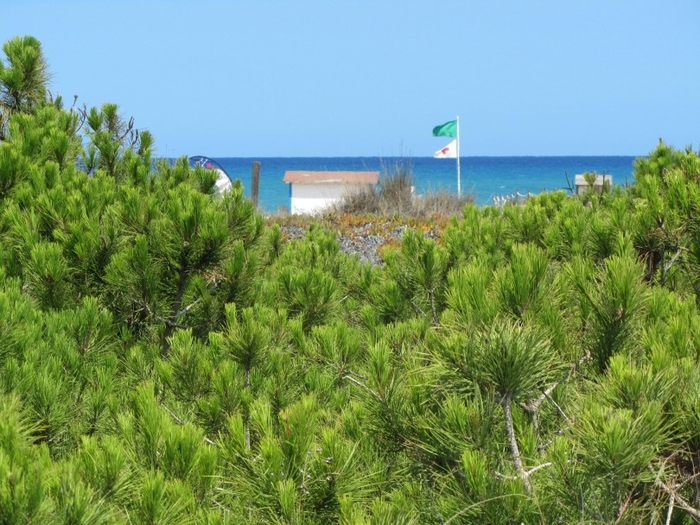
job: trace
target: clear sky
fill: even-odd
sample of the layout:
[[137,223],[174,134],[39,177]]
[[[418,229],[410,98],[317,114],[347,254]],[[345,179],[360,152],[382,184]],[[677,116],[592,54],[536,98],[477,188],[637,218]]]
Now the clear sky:
[[26,34],[39,38],[53,74],[50,88],[70,103],[75,95],[90,107],[115,102],[125,117],[135,117],[136,126],[153,132],[158,156],[203,155],[241,157],[298,156],[430,156],[447,142],[430,134],[433,127],[460,116],[461,155],[643,155],[653,150],[660,138],[674,147],[699,149],[700,137],[700,0],[271,0],[188,1],[168,0],[3,0],[0,40]]

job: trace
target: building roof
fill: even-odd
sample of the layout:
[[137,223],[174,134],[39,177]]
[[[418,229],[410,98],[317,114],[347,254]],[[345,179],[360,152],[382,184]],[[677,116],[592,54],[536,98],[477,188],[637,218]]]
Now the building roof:
[[305,184],[376,184],[379,179],[379,171],[286,171],[283,180],[284,183]]

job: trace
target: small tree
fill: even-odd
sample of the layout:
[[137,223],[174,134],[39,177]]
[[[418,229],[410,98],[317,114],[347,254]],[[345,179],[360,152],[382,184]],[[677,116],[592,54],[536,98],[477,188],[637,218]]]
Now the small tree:
[[530,471],[525,470],[515,430],[513,412],[514,403],[521,402],[525,403],[545,390],[561,373],[563,364],[556,352],[552,350],[547,339],[538,331],[510,322],[497,323],[489,331],[480,333],[473,346],[475,377],[479,385],[487,391],[494,391],[503,409],[504,421],[512,458],[517,474],[528,494],[532,493],[532,485],[530,481]]

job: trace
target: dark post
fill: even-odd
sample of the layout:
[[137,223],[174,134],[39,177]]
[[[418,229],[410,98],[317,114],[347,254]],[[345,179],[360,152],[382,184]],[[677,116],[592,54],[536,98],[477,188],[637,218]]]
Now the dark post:
[[258,205],[259,189],[260,167],[260,161],[254,161],[252,168],[252,176],[251,195],[251,199],[253,203],[256,208]]

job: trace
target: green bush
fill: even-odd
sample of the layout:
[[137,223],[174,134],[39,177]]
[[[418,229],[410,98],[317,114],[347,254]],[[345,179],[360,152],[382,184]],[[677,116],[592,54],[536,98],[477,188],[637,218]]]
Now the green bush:
[[[700,222],[700,160],[693,150],[677,151],[663,144],[635,164],[635,185],[585,201],[559,192],[531,198],[521,206],[489,207],[413,196],[410,162],[390,166],[377,191],[346,202],[346,211],[403,216],[439,213],[452,215],[441,236],[425,237],[418,219],[387,252],[383,267],[369,267],[342,253],[330,224],[319,217],[302,239],[287,240],[279,226],[267,226],[238,184],[223,198],[213,197],[211,173],[190,169],[186,159],[170,163],[152,160],[152,138],[121,117],[115,104],[78,112],[46,98],[43,55],[35,39],[18,37],[2,48],[9,60],[0,63],[0,467],[0,523],[585,523],[689,523],[698,517],[700,437]],[[12,85],[25,91],[9,98]]]

